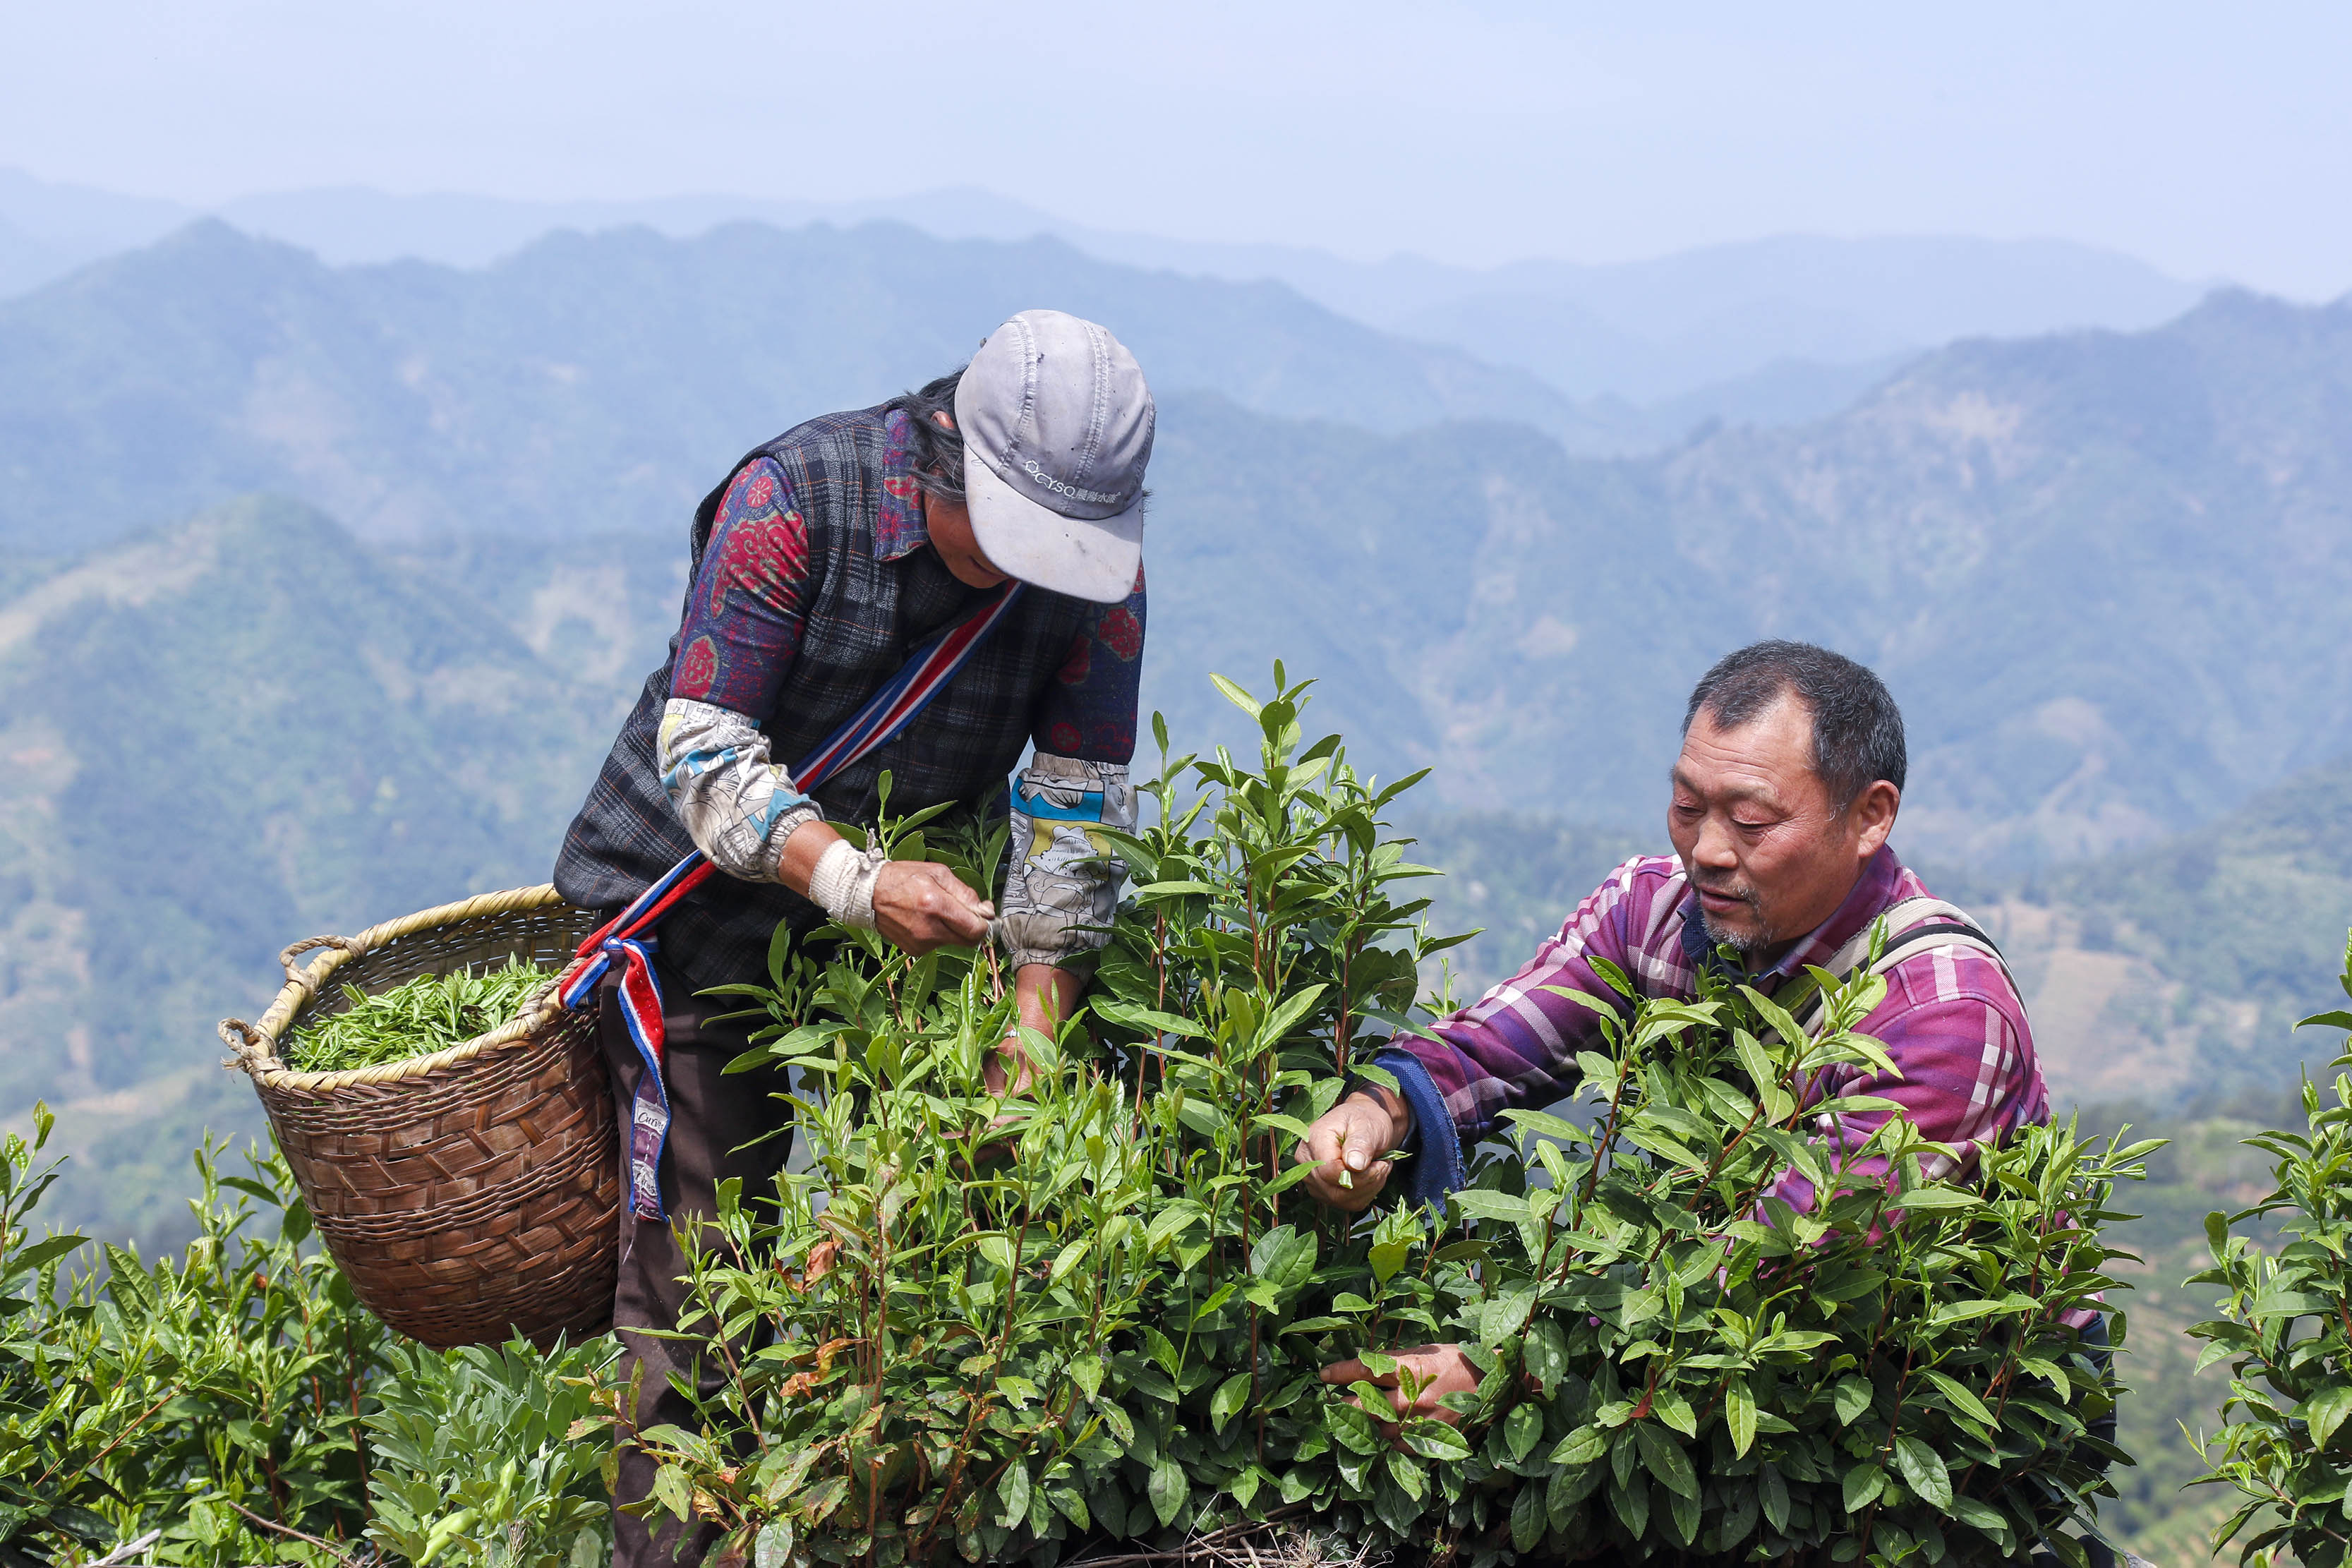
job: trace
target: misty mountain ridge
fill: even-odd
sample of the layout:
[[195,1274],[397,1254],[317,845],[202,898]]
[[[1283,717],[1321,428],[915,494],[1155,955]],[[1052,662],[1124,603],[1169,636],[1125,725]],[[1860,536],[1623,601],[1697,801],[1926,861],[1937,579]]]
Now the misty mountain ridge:
[[898,226],[783,232],[744,223],[678,242],[642,230],[551,237],[487,270],[467,272],[415,262],[331,269],[305,253],[205,220],[151,247],[100,263],[0,308],[0,538],[27,544],[63,515],[128,521],[264,489],[306,495],[373,539],[475,531],[563,531],[635,527],[679,514],[744,447],[817,411],[867,405],[958,366],[995,323],[1042,300],[1113,323],[1162,389],[1207,388],[1268,412],[1397,431],[1452,417],[1501,417],[1537,425],[1583,448],[1620,449],[1624,437],[1533,378],[1372,331],[1270,284],[1236,285],[1104,265],[1052,240],[947,243]]
[[[1701,247],[1643,260],[1599,265],[1534,259],[1477,269],[1403,255],[1367,263],[1304,247],[1202,242],[1094,229],[984,191],[962,187],[878,200],[819,202],[696,195],[631,201],[546,202],[450,194],[394,195],[361,187],[259,194],[209,209],[243,231],[294,244],[337,266],[415,258],[476,268],[504,259],[553,231],[646,226],[675,238],[694,238],[727,222],[754,221],[782,228],[896,220],[940,238],[1012,241],[1053,237],[1101,261],[1238,282],[1278,281],[1350,319],[1534,373],[1568,395],[1652,405],[1667,438],[1710,416],[1783,424],[1835,412],[1816,388],[1854,383],[1858,370],[1968,335],[2021,335],[2079,326],[2147,328],[2186,310],[2201,289],[2110,250],[2057,240],[1994,241],[1952,237],[1834,237],[1787,236]],[[204,214],[181,205],[54,184],[0,169],[0,223],[14,224],[36,247],[18,255],[0,242],[0,296],[30,288],[104,254],[149,243]],[[1783,360],[1810,368],[1811,377],[1756,378]]]
[[[411,264],[342,269],[210,224],[0,308],[0,536],[20,552],[84,544],[257,489],[304,498],[373,542],[477,554],[491,541],[644,539],[646,563],[667,562],[693,502],[741,449],[820,410],[866,404],[961,360],[977,322],[1047,298],[1114,323],[1164,388],[1153,507],[1153,700],[1204,736],[1227,722],[1202,674],[1258,679],[1274,657],[1324,678],[1325,713],[1384,773],[1429,764],[1452,804],[1557,812],[1584,821],[1646,820],[1689,682],[1727,647],[1768,633],[1823,639],[1878,667],[1912,714],[1916,769],[1906,831],[1939,861],[2019,869],[2185,830],[2318,760],[2352,714],[2352,679],[2322,634],[2347,587],[2352,313],[2223,293],[2161,330],[1966,342],[1910,362],[1841,416],[1792,430],[1725,426],[1649,458],[1594,460],[1523,422],[1427,424],[1432,410],[1525,412],[1524,382],[1376,334],[1274,286],[1215,284],[1094,263],[1056,243],[937,242],[900,227],[785,234],[745,225],[685,243],[642,232],[555,237],[485,273]],[[674,604],[606,604],[606,637],[657,650]]]

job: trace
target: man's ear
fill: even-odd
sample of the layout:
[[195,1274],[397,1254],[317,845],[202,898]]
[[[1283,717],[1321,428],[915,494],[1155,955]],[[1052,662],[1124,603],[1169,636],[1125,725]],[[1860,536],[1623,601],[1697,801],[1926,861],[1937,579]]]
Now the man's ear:
[[1865,787],[1848,808],[1849,824],[1855,836],[1857,850],[1863,858],[1874,855],[1888,838],[1899,810],[1900,790],[1889,781],[1879,780]]

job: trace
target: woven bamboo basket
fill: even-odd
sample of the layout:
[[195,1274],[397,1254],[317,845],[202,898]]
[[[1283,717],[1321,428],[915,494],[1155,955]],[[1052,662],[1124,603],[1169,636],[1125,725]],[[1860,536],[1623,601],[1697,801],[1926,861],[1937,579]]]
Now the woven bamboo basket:
[[[224,1019],[219,1031],[253,1082],[325,1244],[363,1302],[395,1331],[436,1348],[503,1342],[517,1331],[536,1342],[600,1333],[609,1323],[616,1273],[620,1194],[618,1148],[610,1087],[591,1010],[566,1014],[543,986],[514,1022],[454,1048],[382,1066],[328,1074],[290,1070],[277,1049],[298,1026],[347,1008],[346,984],[372,995],[417,976],[518,957],[561,967],[599,920],[544,886],[489,894],[383,923],[351,938],[314,937],[281,955],[289,981],[257,1026]],[[318,948],[327,951],[298,970],[297,958]]]

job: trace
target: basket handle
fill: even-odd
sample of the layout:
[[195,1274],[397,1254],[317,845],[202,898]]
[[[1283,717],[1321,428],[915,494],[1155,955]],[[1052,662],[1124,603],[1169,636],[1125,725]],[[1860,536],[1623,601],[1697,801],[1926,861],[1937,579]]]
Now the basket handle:
[[226,1069],[245,1071],[249,1076],[256,1076],[262,1071],[276,1070],[283,1067],[275,1055],[273,1042],[258,1029],[240,1019],[223,1018],[216,1026],[216,1034],[234,1054],[221,1064]]
[[337,935],[326,934],[306,938],[285,948],[278,957],[289,981],[307,984],[305,974],[296,968],[295,959],[299,955],[319,948],[332,948],[355,956],[362,956],[367,950],[352,939]]

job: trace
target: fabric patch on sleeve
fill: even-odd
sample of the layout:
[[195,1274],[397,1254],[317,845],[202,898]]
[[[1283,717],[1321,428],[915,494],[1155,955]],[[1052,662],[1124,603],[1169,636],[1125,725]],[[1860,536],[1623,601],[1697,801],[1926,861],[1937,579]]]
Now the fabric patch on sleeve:
[[1092,607],[1042,694],[1033,724],[1033,739],[1039,751],[1063,757],[1125,765],[1131,761],[1136,742],[1141,657],[1145,641],[1146,595],[1143,572],[1139,567],[1132,593],[1119,604]]
[[707,699],[713,683],[717,668],[716,649],[712,637],[707,634],[693,640],[681,656],[673,678],[672,696],[698,700]]
[[794,510],[787,481],[774,460],[764,458],[743,468],[722,498],[688,595],[668,695],[757,715],[771,712],[793,666],[802,637],[811,568],[806,521]]

